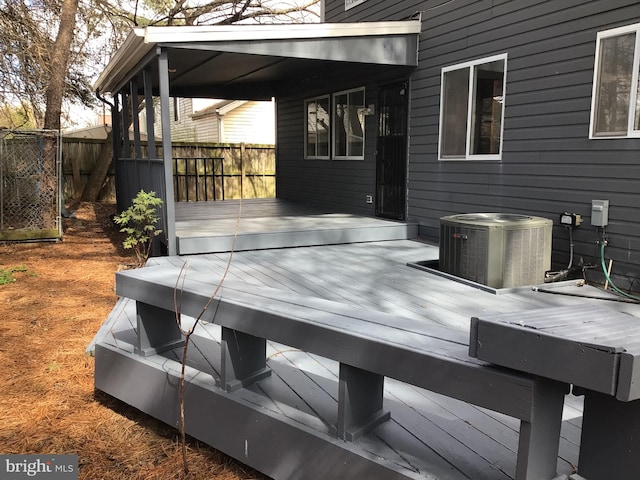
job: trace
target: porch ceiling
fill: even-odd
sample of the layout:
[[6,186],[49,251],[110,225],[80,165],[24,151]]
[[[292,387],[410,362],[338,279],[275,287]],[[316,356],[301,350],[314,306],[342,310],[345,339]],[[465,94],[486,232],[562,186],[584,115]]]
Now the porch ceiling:
[[116,53],[93,87],[102,94],[119,92],[131,79],[138,79],[142,88],[142,69],[151,73],[153,92],[158,95],[158,64],[155,60],[162,50],[167,52],[169,66],[170,96],[252,99],[268,99],[296,85],[321,82],[324,76],[367,75],[391,68],[408,69],[417,66],[417,50],[421,24],[416,20],[408,21],[326,24],[199,26],[146,27],[134,29],[122,47]]

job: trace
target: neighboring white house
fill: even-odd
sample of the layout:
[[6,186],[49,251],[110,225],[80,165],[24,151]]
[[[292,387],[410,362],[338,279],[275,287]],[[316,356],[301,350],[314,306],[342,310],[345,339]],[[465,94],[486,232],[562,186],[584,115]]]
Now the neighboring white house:
[[[205,142],[271,144],[275,144],[275,111],[274,102],[208,99],[172,98],[170,103],[171,129],[172,140],[180,142]],[[159,114],[156,114],[155,130],[157,135],[160,130]],[[141,127],[147,124],[142,119]]]
[[[104,123],[82,128],[70,130],[65,130],[62,135],[64,138],[68,138],[90,140],[106,140],[108,134],[112,129],[110,116],[99,119]],[[145,134],[141,134],[141,140],[146,142],[147,138],[146,132]],[[129,135],[130,139],[134,140],[133,132],[130,128]],[[155,137],[158,137],[157,133]]]

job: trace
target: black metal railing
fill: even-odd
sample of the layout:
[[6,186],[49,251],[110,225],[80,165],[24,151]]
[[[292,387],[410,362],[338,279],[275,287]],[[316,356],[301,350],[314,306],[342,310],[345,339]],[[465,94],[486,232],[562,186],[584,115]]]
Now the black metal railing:
[[197,157],[178,157],[173,159],[174,197],[176,202],[195,201],[225,200],[225,183],[223,158]]

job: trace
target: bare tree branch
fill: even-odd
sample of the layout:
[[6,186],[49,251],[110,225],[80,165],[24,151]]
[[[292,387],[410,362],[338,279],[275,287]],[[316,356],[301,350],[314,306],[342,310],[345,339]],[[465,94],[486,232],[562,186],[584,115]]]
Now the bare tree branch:
[[180,431],[182,448],[183,464],[184,473],[188,474],[189,470],[188,463],[186,441],[185,410],[185,380],[187,361],[188,349],[191,337],[206,312],[220,291],[229,272],[235,250],[242,213],[242,200],[240,200],[238,210],[233,239],[231,248],[225,269],[221,278],[217,284],[213,292],[190,328],[184,328],[182,323],[181,314],[181,295],[184,290],[184,282],[186,281],[187,269],[187,262],[184,263],[179,273],[174,290],[174,309],[176,322],[181,332],[185,339],[182,356],[179,397],[180,417]]
[[[318,0],[231,0],[72,0],[77,6],[76,18],[69,46],[64,48],[65,59],[55,54],[57,30],[62,23],[62,7],[70,0],[0,0],[0,75],[0,105],[8,105],[7,114],[3,115],[3,123],[14,117],[20,124],[26,117],[38,127],[44,126],[47,101],[47,94],[58,81],[58,75],[63,77],[62,89],[63,105],[81,104],[91,107],[97,105],[91,87],[92,79],[98,75],[113,53],[123,42],[133,25],[198,25],[229,24],[240,22],[267,23],[318,20]],[[55,125],[51,117],[58,115],[54,107],[46,124]],[[67,116],[64,107],[59,114]]]

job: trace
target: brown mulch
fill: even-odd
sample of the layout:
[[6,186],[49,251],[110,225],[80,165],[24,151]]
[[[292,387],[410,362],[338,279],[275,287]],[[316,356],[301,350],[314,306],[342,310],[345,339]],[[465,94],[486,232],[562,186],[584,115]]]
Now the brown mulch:
[[132,263],[132,256],[121,248],[121,237],[109,219],[115,212],[114,205],[94,204],[79,204],[74,219],[64,219],[64,241],[20,244],[0,244],[0,270],[16,269],[15,282],[0,285],[0,364],[2,368],[0,379],[0,454],[78,454],[80,479],[203,479],[234,480],[264,477],[194,439],[189,441],[189,475],[184,475],[179,436],[177,431],[94,389],[93,384],[94,358],[85,355],[85,349],[115,303],[114,274],[120,265]]

